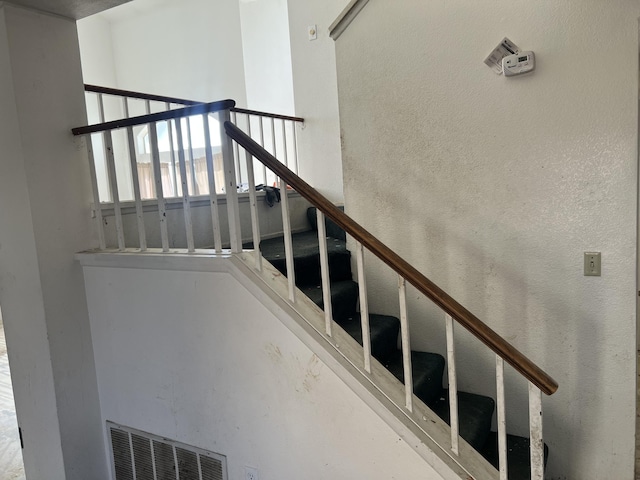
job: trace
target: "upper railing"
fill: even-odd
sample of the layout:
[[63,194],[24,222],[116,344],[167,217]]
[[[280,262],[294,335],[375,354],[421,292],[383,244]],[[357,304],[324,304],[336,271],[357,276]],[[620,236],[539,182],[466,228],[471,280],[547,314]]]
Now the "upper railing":
[[[528,380],[531,459],[531,479],[542,480],[544,464],[541,393],[552,395],[559,387],[555,380],[439,287],[324,197],[296,174],[295,123],[292,138],[287,136],[284,122],[296,122],[296,117],[270,116],[250,111],[235,110],[235,101],[226,101],[192,105],[73,129],[74,135],[87,135],[96,217],[99,227],[101,248],[106,249],[103,212],[108,208],[113,210],[118,250],[130,247],[124,231],[138,226],[135,247],[142,251],[147,250],[147,235],[150,230],[159,230],[162,251],[169,252],[171,239],[177,238],[179,231],[168,232],[166,192],[181,199],[184,244],[188,252],[195,252],[194,230],[198,229],[192,211],[193,197],[205,195],[210,206],[211,244],[216,252],[222,251],[221,220],[218,193],[225,194],[228,226],[228,243],[232,253],[243,250],[238,195],[239,185],[246,182],[249,199],[256,271],[262,270],[260,223],[256,199],[256,170],[262,170],[267,178],[280,187],[289,301],[295,302],[300,292],[296,289],[288,197],[293,189],[317,208],[326,336],[332,337],[333,323],[325,225],[325,217],[330,218],[354,240],[363,340],[363,371],[371,381],[372,359],[364,259],[365,249],[392,269],[398,277],[398,286],[404,378],[404,404],[393,403],[406,415],[413,416],[416,399],[413,392],[411,346],[407,308],[406,282],[410,283],[444,312],[446,332],[451,434],[450,445],[444,447],[454,458],[461,454],[458,421],[457,378],[455,363],[454,321],[461,325],[496,354],[497,416],[501,480],[508,479],[504,386],[504,361]],[[121,192],[130,187],[136,211],[135,219],[126,225],[122,215]],[[100,192],[98,170],[103,170],[109,196],[104,198]],[[104,120],[104,92],[100,92],[98,102],[99,116]],[[282,122],[281,143],[276,142],[275,121]],[[162,96],[162,100],[143,99],[148,110],[151,101],[177,100]],[[142,201],[149,198],[155,201],[151,212]],[[243,114],[247,120],[240,126],[237,118]],[[97,150],[102,150],[104,161],[97,160]],[[125,96],[123,108],[128,111],[129,101]],[[202,164],[195,162],[202,150]],[[390,398],[394,396],[375,385]],[[264,129],[264,123],[271,124],[271,129]],[[154,225],[148,224],[155,215]]]
[[202,103],[201,101],[189,100],[172,97],[158,95],[145,93],[112,88],[85,84],[85,91],[91,93],[121,97],[165,103],[183,105],[194,105]]
[[[137,243],[124,226],[131,222],[128,215],[123,216],[122,211],[131,212],[134,204],[139,223],[150,216],[150,210],[166,211],[178,208],[180,198],[183,204],[204,206],[209,201],[213,210],[211,217],[215,249],[219,251],[230,240],[216,222],[218,203],[216,196],[228,193],[229,188],[224,179],[223,146],[226,137],[221,124],[228,118],[249,133],[268,150],[282,158],[294,171],[298,171],[297,133],[295,128],[305,120],[303,118],[238,108],[233,101],[205,103],[185,99],[89,85],[85,85],[90,126],[73,129],[75,135],[91,135],[89,142],[94,190],[94,210],[101,224],[100,244],[102,248],[115,243],[119,249],[129,246],[162,246],[163,251],[182,239],[173,237],[166,238],[164,226],[151,231],[151,237],[145,238],[145,228],[141,227]],[[274,185],[277,177],[264,167],[257,167],[253,179],[249,181],[247,168],[239,161],[235,161],[235,189],[246,193],[256,182],[268,186]],[[201,227],[195,242],[201,247],[208,245]],[[178,221],[174,212],[169,212],[168,221]],[[184,163],[186,183],[182,181],[182,163]],[[236,145],[232,153],[237,159],[238,153]],[[219,200],[224,203],[226,196]],[[226,111],[224,118],[219,116]]]
[[[85,92],[106,96],[120,97],[124,99],[141,100],[152,102],[158,102],[165,105],[198,105],[206,102],[178,98],[133,91],[112,88],[85,84]],[[235,107],[229,108],[233,112],[248,115],[261,116],[265,118],[269,118],[304,123],[304,118],[260,111]]]

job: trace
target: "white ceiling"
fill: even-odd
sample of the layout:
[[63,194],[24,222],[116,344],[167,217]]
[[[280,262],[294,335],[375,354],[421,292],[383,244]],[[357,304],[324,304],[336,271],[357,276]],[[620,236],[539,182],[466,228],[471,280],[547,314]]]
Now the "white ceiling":
[[132,0],[10,0],[11,3],[75,19],[80,19],[103,11],[128,2]]

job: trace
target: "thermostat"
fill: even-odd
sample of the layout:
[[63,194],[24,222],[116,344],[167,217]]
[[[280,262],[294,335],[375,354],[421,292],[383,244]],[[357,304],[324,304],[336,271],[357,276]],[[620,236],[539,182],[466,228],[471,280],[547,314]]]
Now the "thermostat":
[[505,76],[513,76],[527,73],[533,71],[535,68],[535,54],[531,51],[525,51],[506,56],[502,60],[503,72]]

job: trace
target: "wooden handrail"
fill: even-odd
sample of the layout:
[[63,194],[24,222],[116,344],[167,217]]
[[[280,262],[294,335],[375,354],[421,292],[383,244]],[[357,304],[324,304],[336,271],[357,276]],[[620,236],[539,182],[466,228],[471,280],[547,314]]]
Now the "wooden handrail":
[[83,135],[121,128],[142,125],[170,119],[180,118],[225,110],[235,107],[235,100],[223,100],[221,101],[194,105],[183,108],[128,118],[82,127],[73,128],[71,132],[75,135]]
[[255,158],[265,165],[317,208],[426,296],[519,372],[545,394],[552,395],[558,388],[557,382],[545,372],[430,280],[339,209],[312,187],[285,166],[236,126],[230,122],[225,122],[224,126],[227,134]]
[[[161,102],[188,105],[197,105],[204,102],[157,95],[118,89],[93,85],[85,84],[85,91],[90,92],[131,98],[145,100],[157,101]],[[288,120],[298,122],[304,122],[304,118],[259,111],[234,107],[230,111],[243,114],[260,116],[277,119]]]
[[231,109],[231,111],[243,114],[251,115],[260,116],[277,119],[287,120],[297,122],[304,122],[304,118],[271,113],[252,110],[240,108],[235,108]]
[[159,102],[189,105],[195,105],[203,103],[203,102],[164,96],[124,90],[107,87],[85,84],[85,91],[90,92],[109,95],[133,98],[143,100],[157,101]]

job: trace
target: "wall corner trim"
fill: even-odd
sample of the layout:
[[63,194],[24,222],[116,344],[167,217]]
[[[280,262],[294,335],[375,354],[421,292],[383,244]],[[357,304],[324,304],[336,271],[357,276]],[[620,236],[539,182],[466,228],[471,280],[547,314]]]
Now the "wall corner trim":
[[334,41],[337,40],[369,1],[370,0],[351,0],[351,1],[329,28],[329,32],[331,37]]

